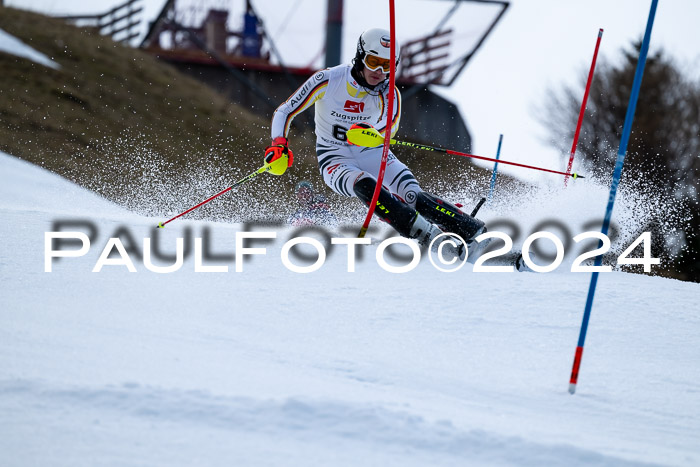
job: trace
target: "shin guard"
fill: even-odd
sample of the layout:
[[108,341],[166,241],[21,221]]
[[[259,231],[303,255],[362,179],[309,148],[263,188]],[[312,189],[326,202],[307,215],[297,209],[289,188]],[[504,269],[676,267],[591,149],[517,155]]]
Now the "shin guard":
[[420,192],[417,196],[416,208],[418,212],[431,222],[436,224],[442,228],[445,232],[450,232],[458,234],[468,242],[475,236],[481,233],[485,225],[483,221],[477,219],[462,211],[456,206],[433,195],[425,192]]

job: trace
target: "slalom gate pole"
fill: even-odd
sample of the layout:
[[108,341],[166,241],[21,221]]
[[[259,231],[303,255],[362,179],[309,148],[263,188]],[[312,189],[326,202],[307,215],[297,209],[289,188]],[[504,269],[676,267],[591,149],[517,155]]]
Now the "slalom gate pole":
[[[346,133],[348,140],[351,144],[366,147],[378,147],[385,138],[375,128],[358,128],[348,130]],[[460,152],[441,148],[433,147],[421,144],[391,139],[390,144],[400,145],[422,150],[437,152],[495,162],[497,159]],[[562,175],[569,175],[573,178],[586,178],[578,173],[568,174],[564,172],[502,160],[498,160],[499,163],[505,164],[552,173]]]
[[[460,152],[447,149],[438,148],[400,141],[396,141],[396,144],[432,151],[445,153],[447,154],[478,159],[481,160],[497,162],[504,164],[510,165],[552,173],[562,175],[567,175],[565,172],[557,171],[539,167],[507,161],[501,160],[470,154]],[[570,175],[575,179],[578,178],[585,178],[584,176],[576,173]]]
[[271,167],[268,163],[266,165],[258,169],[237,182],[231,186],[212,196],[207,199],[166,221],[158,224],[158,228],[164,228],[167,224],[180,217],[192,211],[209,202],[231,190],[237,188],[247,182],[251,180],[261,173],[269,171]]
[[[650,11],[635,74],[625,120],[609,195],[609,199],[602,228],[602,234],[607,236],[618,185],[620,180],[629,139],[644,71],[649,45],[658,0],[652,0]],[[570,394],[575,393],[588,325],[599,273],[596,269],[592,274],[581,327],[570,378],[569,389]],[[598,255],[595,260],[594,266],[599,268],[602,264],[602,255]],[[601,240],[599,247],[603,244]]]
[[396,63],[395,58],[395,19],[394,0],[389,0],[390,32],[390,65],[389,88],[387,107],[387,118],[380,169],[376,181],[376,185],[366,218],[357,237],[363,238],[368,230],[371,219],[376,207],[381,190],[387,162],[392,130],[392,121],[394,101],[395,77],[395,67]]
[[[596,63],[598,53],[603,33],[602,27],[599,32],[589,73],[582,103],[580,110],[577,124],[566,172],[569,174],[571,171],[581,128],[584,116],[591,85]],[[566,187],[568,183],[568,175],[564,178],[564,186]]]
[[499,137],[498,146],[496,156],[496,161],[494,165],[488,198],[489,203],[492,201],[493,194],[495,187],[497,175],[498,161],[500,157],[501,148],[502,146],[503,134],[500,134]]

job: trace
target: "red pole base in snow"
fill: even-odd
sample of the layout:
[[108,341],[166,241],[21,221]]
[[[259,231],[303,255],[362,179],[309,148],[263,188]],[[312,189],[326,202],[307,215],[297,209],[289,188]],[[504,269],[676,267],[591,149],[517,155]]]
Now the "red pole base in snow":
[[583,346],[577,346],[570,380],[569,388],[569,392],[573,394],[575,393],[579,370],[582,357],[583,350]]

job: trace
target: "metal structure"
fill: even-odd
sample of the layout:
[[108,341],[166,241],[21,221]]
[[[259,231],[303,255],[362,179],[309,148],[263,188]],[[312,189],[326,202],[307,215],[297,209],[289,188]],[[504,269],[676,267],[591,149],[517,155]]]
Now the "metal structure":
[[78,26],[96,28],[101,35],[107,35],[117,42],[129,43],[139,35],[138,27],[141,23],[140,15],[143,9],[141,4],[142,0],[129,0],[117,6],[102,14],[71,16],[61,16],[59,17]]
[[327,7],[327,11],[325,57],[325,66],[330,67],[335,66],[341,63],[341,46],[343,15],[343,0],[328,0]]
[[[366,27],[356,14],[377,6],[373,0],[317,0],[300,8],[301,2],[254,1],[278,25],[274,35],[283,50],[308,53],[301,66],[288,66],[283,58],[261,16],[254,7],[252,0],[238,0],[233,6],[230,0],[165,0],[163,8],[149,26],[140,44],[141,48],[219,91],[231,100],[252,110],[267,114],[319,68],[317,61],[325,54],[325,66],[333,66],[341,62],[342,36],[348,23],[355,28]],[[403,110],[402,129],[418,137],[446,145],[458,144],[467,151],[471,145],[471,137],[456,105],[432,92],[428,85],[451,86],[507,10],[510,2],[501,0],[405,0],[401,5],[404,12],[419,10],[427,15],[406,16],[405,30],[424,35],[418,38],[402,40],[401,62],[395,84],[401,89]],[[80,26],[90,26],[120,42],[129,43],[139,36],[139,15],[142,11],[141,0],[128,0],[103,14],[62,17]],[[307,113],[293,123],[312,125],[312,113]],[[281,33],[290,25],[304,25],[288,35]],[[382,18],[363,15],[363,19],[375,23]],[[307,44],[318,45],[321,49],[317,55]],[[303,36],[303,46],[294,40]],[[450,10],[443,15],[446,4]]]
[[[232,30],[226,25],[231,19],[227,9],[212,8],[212,0],[167,0],[158,17],[152,23],[141,45],[144,49],[156,51],[173,59],[179,56],[196,59],[193,51],[200,50],[191,40],[193,35],[198,36],[207,46],[233,64],[244,62],[247,69],[281,69],[291,73],[310,74],[315,70],[313,63],[298,67],[288,67],[275,46],[272,35],[268,32],[261,17],[254,8],[251,0],[246,0],[242,30]],[[510,2],[501,0],[423,0],[426,7],[431,3],[452,4],[448,12],[437,21],[431,32],[417,38],[402,41],[401,64],[397,78],[397,83],[408,86],[429,84],[451,86],[506,12]],[[320,38],[325,56],[325,67],[333,66],[341,62],[341,39],[343,28],[344,0],[325,0],[325,38]],[[489,23],[482,26],[473,26],[464,12],[465,5],[488,6],[491,16]],[[470,26],[477,29],[468,34],[464,31]],[[310,21],[308,33],[316,29]],[[463,39],[468,35],[470,40]]]
[[[341,63],[341,41],[344,30],[344,17],[365,9],[369,0],[356,0],[352,3],[341,0],[316,0],[313,5],[306,4],[296,23],[292,18],[301,3],[266,3],[262,0],[245,0],[245,8],[235,7],[242,13],[243,21],[231,16],[219,0],[167,0],[159,15],[151,24],[140,47],[184,72],[211,86],[234,102],[267,115],[319,68],[315,61],[325,55],[325,67]],[[413,8],[417,4],[432,14],[429,21],[422,19],[419,27],[406,26],[406,30],[431,31],[416,39],[402,41],[401,65],[396,80],[403,97],[402,128],[416,137],[445,145],[458,145],[467,151],[471,146],[471,137],[457,106],[431,91],[429,85],[449,86],[453,83],[505,13],[510,2],[499,0],[413,0]],[[323,48],[318,55],[306,47],[307,58],[291,57],[308,64],[301,66],[290,66],[286,64],[261,16],[253,6],[253,2],[283,25],[276,30],[275,37],[286,50],[293,37],[281,33],[288,25],[305,24],[303,31],[298,29],[293,33],[304,38],[305,44],[314,44]],[[295,125],[313,125],[313,113],[306,113],[294,120]],[[472,13],[475,9],[482,13],[478,20]],[[229,23],[243,25],[230,27]],[[405,10],[412,7],[402,4]]]
[[[402,64],[398,80],[400,82],[412,84],[432,84],[450,86],[464,69],[471,58],[481,46],[505,13],[510,2],[498,0],[456,0],[449,11],[438,24],[432,33],[420,38],[405,42],[402,46],[401,60]],[[471,49],[467,49],[455,59],[450,59],[449,47],[453,44],[456,33],[455,26],[445,28],[462,4],[467,2],[496,5],[501,9],[480,36]]]
[[[174,59],[179,55],[195,61],[211,60],[211,51],[234,64],[243,61],[248,65],[265,67],[270,64],[271,55],[276,54],[273,40],[266,32],[261,20],[255,11],[250,0],[246,0],[246,6],[243,22],[243,29],[237,31],[228,29],[229,13],[226,9],[208,9],[204,12],[192,7],[188,9],[178,8],[176,0],[168,0],[158,16],[151,25],[140,47],[150,51],[157,51]],[[230,47],[230,38],[237,38],[235,46]],[[282,62],[281,57],[277,56],[278,62]],[[202,47],[202,42],[206,47]]]
[[[285,65],[271,37],[266,31],[250,0],[246,0],[246,6],[243,21],[243,29],[239,31],[230,31],[227,26],[229,14],[228,10],[218,9],[209,9],[203,12],[192,7],[188,10],[178,9],[175,0],[168,0],[141,43],[142,48],[200,78],[205,75],[218,83],[207,82],[219,91],[229,95],[231,99],[247,106],[256,107],[262,106],[274,109],[279,104],[280,96],[274,92],[279,86],[266,84],[272,79],[260,79],[265,74],[282,74],[286,85],[283,94],[289,94],[314,71],[308,68],[290,68]],[[212,64],[223,71],[244,87],[230,87],[227,78],[216,76],[218,71],[210,69]],[[306,120],[309,125],[313,122],[307,116],[298,123]],[[270,63],[272,55],[277,60],[277,64]],[[235,45],[230,45],[230,38],[235,38]]]

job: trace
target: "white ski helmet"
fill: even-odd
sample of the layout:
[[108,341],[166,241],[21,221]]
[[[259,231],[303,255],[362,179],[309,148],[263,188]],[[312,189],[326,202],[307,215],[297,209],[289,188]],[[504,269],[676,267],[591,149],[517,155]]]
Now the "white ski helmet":
[[[356,65],[360,63],[371,70],[375,70],[384,63],[386,64],[391,59],[390,42],[390,33],[387,29],[373,28],[362,33],[358,39],[357,48],[355,59]],[[400,47],[397,41],[395,46],[396,66],[398,66],[400,59]],[[375,60],[369,59],[370,63],[367,63],[367,56],[377,57],[381,60]],[[390,73],[384,64],[383,68],[385,73]]]

